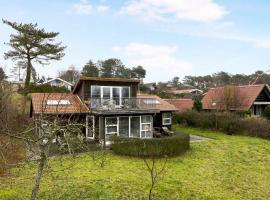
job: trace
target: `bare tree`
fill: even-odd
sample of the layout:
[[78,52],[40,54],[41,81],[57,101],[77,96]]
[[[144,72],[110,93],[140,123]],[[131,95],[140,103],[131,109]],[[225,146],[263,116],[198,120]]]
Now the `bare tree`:
[[[45,111],[47,106],[45,106],[40,115],[36,117],[24,127],[23,127],[18,130],[8,122],[14,118],[10,114],[10,110],[7,110],[7,107],[11,102],[9,93],[4,93],[7,94],[0,99],[0,112],[1,116],[0,131],[0,136],[19,141],[24,144],[25,150],[27,155],[23,161],[26,162],[33,160],[37,161],[37,170],[36,177],[34,182],[30,199],[35,200],[37,197],[44,171],[48,166],[48,161],[51,155],[54,155],[50,152],[53,146],[57,153],[68,153],[75,156],[76,148],[81,148],[85,145],[82,130],[85,125],[81,122],[77,116],[73,115],[68,116],[63,114],[54,116],[46,115]],[[9,163],[5,153],[0,149],[1,156],[0,158],[5,161],[4,163],[9,166],[16,166],[22,163]],[[47,98],[44,93],[44,98],[41,100],[42,104],[47,105],[46,102]],[[56,105],[56,109],[58,109],[60,105]]]
[[76,69],[74,65],[71,65],[67,70],[63,70],[59,72],[58,73],[58,77],[73,84],[74,84],[79,80],[80,74],[81,74],[79,70]]
[[167,161],[167,157],[161,159],[153,156],[149,158],[145,157],[142,157],[143,160],[147,170],[150,176],[151,183],[149,188],[148,197],[149,200],[153,199],[153,192],[154,188],[160,179],[162,175],[164,175],[166,167]]

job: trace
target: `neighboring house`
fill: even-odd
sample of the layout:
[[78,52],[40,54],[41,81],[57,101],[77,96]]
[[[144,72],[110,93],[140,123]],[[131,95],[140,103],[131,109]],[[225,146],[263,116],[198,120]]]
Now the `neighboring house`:
[[173,90],[168,91],[173,94],[186,94],[199,95],[203,93],[203,91],[198,89],[182,89],[178,90],[180,89],[177,89]]
[[43,84],[50,84],[52,86],[62,87],[66,87],[67,89],[71,91],[73,86],[72,84],[60,78],[53,78],[51,79],[50,79],[42,83]]
[[267,105],[270,105],[270,93],[269,86],[264,84],[259,85],[255,85],[235,86],[230,86],[215,88],[210,89],[205,95],[202,100],[203,108],[205,110],[227,110],[244,112],[247,111],[251,111],[251,114],[258,116],[262,115],[264,110]]
[[129,79],[115,78],[81,77],[75,86],[72,94],[46,93],[48,94],[32,94],[31,105],[31,117],[38,117],[41,115],[67,115],[65,116],[75,115],[79,117],[82,123],[86,124],[85,134],[87,139],[93,139],[105,142],[106,145],[110,140],[110,136],[115,135],[128,137],[147,138],[152,138],[155,131],[160,130],[164,127],[171,129],[172,119],[172,112],[178,110],[172,105],[155,95],[137,94],[139,80]]
[[191,99],[163,99],[165,100],[176,107],[177,108],[179,112],[190,110],[194,109],[193,108],[193,100]]
[[153,83],[148,83],[142,84],[151,91],[155,91],[157,89],[157,85],[154,81]]

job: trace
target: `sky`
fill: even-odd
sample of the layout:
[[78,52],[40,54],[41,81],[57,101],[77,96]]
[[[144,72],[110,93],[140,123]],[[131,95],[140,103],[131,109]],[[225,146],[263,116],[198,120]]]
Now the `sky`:
[[[47,66],[41,66],[36,63],[34,65],[40,77],[42,76],[51,77],[57,76],[58,71],[67,69],[72,64],[79,70],[90,58],[94,61],[115,58],[121,59],[126,66],[131,67],[142,65],[147,71],[145,82],[156,81],[167,81],[176,76],[183,78],[188,75],[204,75],[224,71],[234,74],[238,73],[249,74],[259,70],[266,71],[270,69],[270,1],[266,0],[249,1],[245,0],[135,0],[51,0],[0,0],[0,18],[23,23],[36,23],[47,31],[54,31],[60,33],[56,39],[66,45],[65,56],[59,61],[53,62]],[[15,65],[13,61],[4,59],[4,53],[11,48],[4,43],[9,42],[9,35],[15,32],[11,28],[0,22],[0,65],[4,67],[7,74],[11,76],[11,68]]]

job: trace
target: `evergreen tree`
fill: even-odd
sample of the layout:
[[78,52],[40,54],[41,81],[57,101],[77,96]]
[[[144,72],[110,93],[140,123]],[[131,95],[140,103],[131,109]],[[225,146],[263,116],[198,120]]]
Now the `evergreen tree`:
[[137,78],[140,79],[145,78],[146,72],[146,70],[141,66],[136,66],[138,67],[133,67],[132,70],[132,76],[133,78]]
[[0,81],[2,81],[6,79],[7,77],[2,67],[0,67]]
[[101,77],[111,78],[114,77],[119,77],[120,72],[123,66],[121,60],[115,58],[111,58],[104,61],[100,61],[100,67]]
[[194,99],[193,106],[193,110],[195,110],[199,112],[202,110],[202,103],[199,97],[195,97]]
[[99,70],[98,66],[94,63],[93,64],[92,60],[89,60],[83,68],[82,73],[83,76],[94,77],[98,77],[99,75]]
[[[38,24],[25,24],[7,21],[8,20],[2,20],[4,24],[6,24],[18,32],[15,34],[11,34],[9,43],[7,43],[12,49],[5,53],[5,59],[11,59],[15,61],[20,61],[25,63],[26,73],[25,82],[25,86],[26,90],[30,84],[31,74],[35,71],[32,62],[36,62],[43,65],[50,64],[50,60],[59,60],[64,56],[63,52],[66,47],[61,45],[63,43],[56,43],[54,38],[60,34],[57,32],[47,32],[43,29],[38,28]],[[22,106],[24,112],[25,105],[26,101],[25,100]],[[26,96],[24,99],[26,100]]]

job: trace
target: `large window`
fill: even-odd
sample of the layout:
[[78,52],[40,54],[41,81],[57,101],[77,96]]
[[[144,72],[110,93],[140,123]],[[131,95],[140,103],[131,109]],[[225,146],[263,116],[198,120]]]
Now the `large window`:
[[141,116],[141,137],[144,138],[151,138],[152,136],[152,117],[150,116]]
[[146,116],[131,116],[111,117],[106,117],[105,122],[105,132],[108,138],[109,135],[117,135],[127,137],[147,138],[151,138],[152,136],[152,116],[148,115]]
[[119,117],[119,136],[129,137],[129,117]]
[[95,137],[95,132],[94,134],[95,128],[95,121],[94,116],[86,116],[86,137],[90,139],[94,139]]
[[165,125],[171,125],[172,121],[172,118],[171,113],[162,113],[162,124]]
[[[126,87],[122,86],[121,87],[115,86],[97,86],[93,85],[92,87],[91,85],[91,96],[92,102],[96,102],[96,104],[99,102],[103,104],[109,103],[108,102],[108,100],[112,100],[112,102],[116,105],[123,105],[124,99],[126,99],[130,98],[130,87]],[[92,105],[93,108],[96,105]]]
[[105,122],[106,127],[105,128],[106,134],[108,134],[112,135],[117,134],[118,136],[118,118],[116,117],[107,117],[106,120],[106,124]]
[[140,116],[132,116],[134,117],[129,117],[131,118],[130,131],[130,137],[140,137]]

